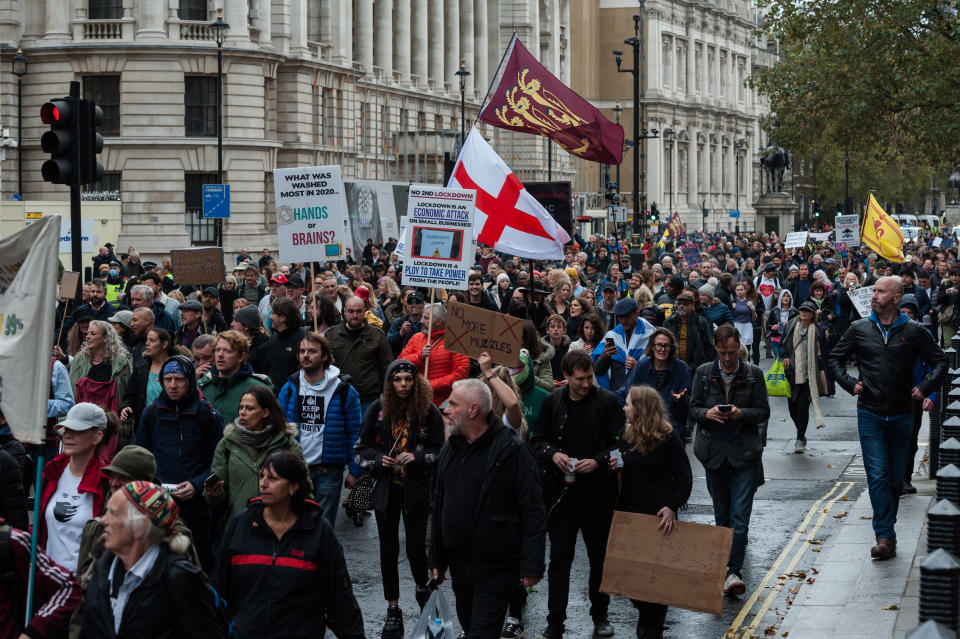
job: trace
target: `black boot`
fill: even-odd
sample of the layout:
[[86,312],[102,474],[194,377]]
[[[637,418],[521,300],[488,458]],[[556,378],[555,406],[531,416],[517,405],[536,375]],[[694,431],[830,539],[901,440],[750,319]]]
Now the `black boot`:
[[427,587],[416,586],[415,597],[421,612],[429,599],[431,593]]
[[381,635],[381,639],[403,639],[404,632],[402,616],[402,613],[398,606],[388,606],[387,614]]

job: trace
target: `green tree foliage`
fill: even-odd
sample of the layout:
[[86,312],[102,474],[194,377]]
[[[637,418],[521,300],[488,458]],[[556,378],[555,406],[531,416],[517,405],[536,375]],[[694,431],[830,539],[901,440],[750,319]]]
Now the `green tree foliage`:
[[[779,118],[778,142],[808,157],[817,149],[823,161],[825,185],[829,189],[839,162],[840,196],[842,191],[844,149],[851,152],[851,195],[860,201],[866,196],[862,188],[876,189],[879,200],[913,202],[930,184],[930,177],[936,173],[936,186],[944,189],[949,167],[960,159],[960,20],[953,3],[924,0],[760,0],[767,13],[761,30],[779,42],[780,61],[770,68],[756,68],[749,82],[771,100],[771,111]],[[831,206],[836,201],[820,198]]]

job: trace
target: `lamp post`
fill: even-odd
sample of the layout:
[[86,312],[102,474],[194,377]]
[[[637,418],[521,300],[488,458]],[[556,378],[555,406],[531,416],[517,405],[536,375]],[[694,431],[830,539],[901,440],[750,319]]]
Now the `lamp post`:
[[634,108],[633,113],[633,124],[634,164],[633,168],[634,188],[634,214],[633,227],[634,233],[642,242],[644,235],[641,219],[641,198],[644,211],[646,202],[645,185],[645,170],[641,171],[641,165],[645,160],[645,153],[640,146],[640,141],[659,137],[658,130],[641,128],[641,121],[645,126],[645,108],[642,102],[643,94],[641,87],[645,80],[644,69],[645,61],[643,16],[644,8],[644,0],[640,0],[639,7],[640,13],[633,16],[635,35],[624,40],[624,44],[630,45],[633,49],[633,69],[621,69],[623,51],[614,50],[618,73],[631,73],[633,77]]
[[471,74],[466,68],[466,62],[462,58],[458,71],[454,73],[458,77],[461,102],[461,136],[460,140],[461,148],[465,143],[465,92],[467,79]]
[[[229,29],[229,24],[223,20],[223,8],[218,8],[217,19],[209,26],[215,33],[217,48],[217,155],[218,167],[217,174],[218,184],[223,184],[222,147],[222,114],[223,110],[222,89],[223,76],[222,61],[222,49],[224,38],[224,31]],[[222,245],[222,220],[218,217],[215,222],[217,245]]]
[[17,195],[22,201],[23,197],[23,171],[22,128],[22,77],[27,74],[27,66],[28,60],[22,51],[22,47],[18,45],[17,53],[12,57],[12,73],[17,76],[18,102],[17,112],[18,118],[17,148],[18,152],[18,188]]
[[745,146],[744,140],[741,139],[736,141],[734,145],[735,159],[735,207],[738,217],[736,218],[735,229],[735,233],[739,235],[739,223],[740,219],[739,200],[739,192],[740,176],[739,165],[741,153]]
[[675,131],[670,128],[665,129],[662,134],[662,135],[665,140],[670,140],[668,165],[669,163],[669,174],[668,183],[669,197],[668,219],[672,218],[673,212],[673,155],[676,136]]
[[844,206],[846,214],[851,214],[852,205],[849,194],[849,151],[848,148],[845,152],[845,197]]

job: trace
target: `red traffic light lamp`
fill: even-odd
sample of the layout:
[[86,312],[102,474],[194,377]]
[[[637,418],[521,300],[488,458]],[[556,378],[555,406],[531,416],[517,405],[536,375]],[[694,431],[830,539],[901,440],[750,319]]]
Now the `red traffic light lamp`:
[[71,97],[49,101],[41,107],[41,120],[52,127],[40,137],[43,152],[51,154],[51,158],[43,163],[41,170],[42,176],[45,181],[57,184],[75,184],[78,177],[77,162],[78,125],[76,115],[78,99]]

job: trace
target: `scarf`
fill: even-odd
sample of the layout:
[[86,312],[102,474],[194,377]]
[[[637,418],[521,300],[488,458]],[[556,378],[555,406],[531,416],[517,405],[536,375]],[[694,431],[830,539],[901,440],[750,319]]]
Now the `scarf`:
[[816,428],[825,428],[825,422],[819,404],[820,390],[818,386],[819,381],[816,360],[818,348],[818,327],[813,321],[808,329],[807,348],[805,355],[801,353],[803,337],[801,329],[802,325],[798,318],[794,328],[793,341],[795,384],[809,383],[811,401],[813,408]]
[[272,425],[264,428],[258,431],[252,431],[242,426],[239,422],[235,422],[234,425],[240,443],[254,461],[256,460],[258,451],[262,449],[269,441],[273,437],[275,429]]

